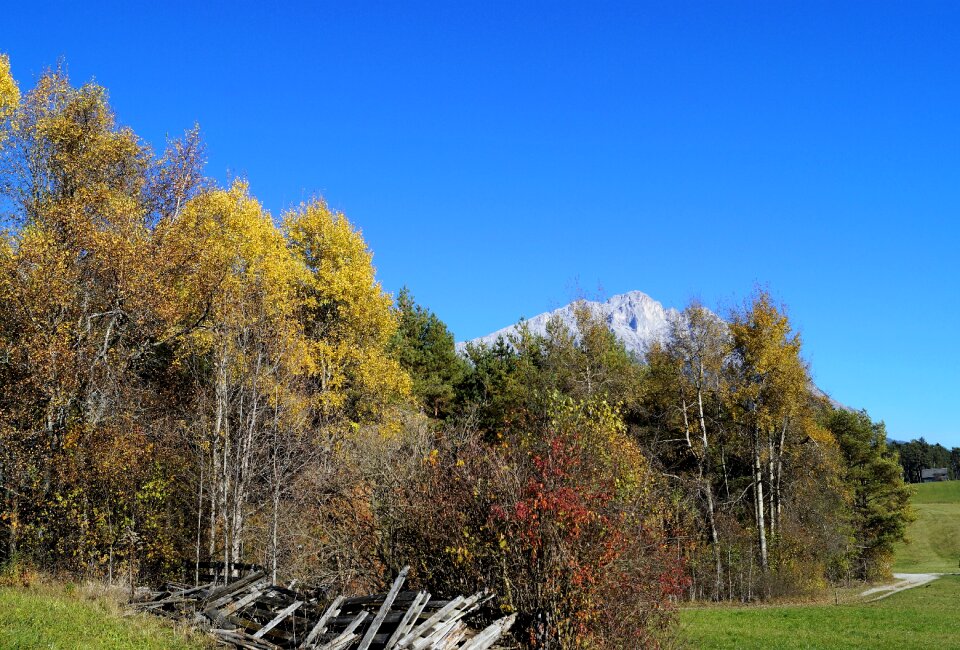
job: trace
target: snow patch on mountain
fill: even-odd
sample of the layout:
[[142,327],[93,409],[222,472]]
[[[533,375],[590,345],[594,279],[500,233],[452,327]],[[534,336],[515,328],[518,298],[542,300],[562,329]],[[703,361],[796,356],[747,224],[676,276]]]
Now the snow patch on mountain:
[[[625,346],[628,351],[640,356],[645,354],[652,342],[665,342],[671,319],[678,316],[679,312],[673,308],[666,308],[660,303],[641,291],[633,291],[614,296],[604,302],[590,301],[578,301],[553,311],[543,313],[524,321],[532,333],[545,334],[548,321],[557,316],[572,332],[577,333],[575,311],[578,304],[584,305],[591,313],[602,317],[610,329]],[[514,324],[473,340],[468,343],[492,345],[501,337],[506,340],[517,331],[518,325]],[[458,349],[463,350],[467,343],[458,343]]]

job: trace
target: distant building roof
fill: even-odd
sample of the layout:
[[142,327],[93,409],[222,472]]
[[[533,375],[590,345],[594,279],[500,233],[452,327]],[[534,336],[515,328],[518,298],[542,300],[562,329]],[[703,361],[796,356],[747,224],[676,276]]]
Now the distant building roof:
[[921,478],[924,479],[931,478],[948,477],[948,468],[932,468],[930,469],[921,469]]

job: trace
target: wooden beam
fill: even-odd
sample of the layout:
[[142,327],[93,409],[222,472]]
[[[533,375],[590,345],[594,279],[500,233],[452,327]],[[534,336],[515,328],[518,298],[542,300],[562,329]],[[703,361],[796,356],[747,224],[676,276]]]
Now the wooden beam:
[[411,567],[405,566],[401,571],[386,596],[377,614],[371,623],[356,650],[368,650],[378,630],[391,608],[395,599],[401,588]]
[[214,590],[207,595],[206,601],[212,605],[214,600],[230,595],[265,577],[266,573],[262,571],[258,571],[247,576],[235,582],[224,585]]
[[256,638],[261,638],[280,623],[288,616],[294,612],[298,608],[303,605],[303,601],[297,601],[295,602],[278,613],[276,617],[252,635]]
[[512,615],[499,619],[479,633],[472,639],[462,646],[461,650],[487,650],[503,636],[512,626],[516,619],[516,613]]
[[430,594],[427,592],[419,592],[411,605],[407,610],[394,632],[384,646],[384,650],[391,650],[395,647],[397,642],[411,629],[416,625],[417,618],[422,612],[430,599]]
[[318,636],[326,631],[326,625],[328,620],[339,613],[341,606],[345,599],[343,596],[337,596],[320,618],[300,647],[308,647]]
[[446,620],[447,616],[454,612],[465,600],[462,596],[459,596],[451,601],[443,608],[435,613],[424,622],[403,637],[397,644],[396,648],[405,648],[415,640],[420,637],[435,625],[440,622]]
[[242,598],[229,604],[220,611],[223,616],[227,616],[232,614],[262,596],[262,592],[256,589],[253,592]]
[[355,631],[370,614],[363,610],[354,620],[341,634],[325,645],[321,647],[321,650],[339,650],[346,647],[356,636]]

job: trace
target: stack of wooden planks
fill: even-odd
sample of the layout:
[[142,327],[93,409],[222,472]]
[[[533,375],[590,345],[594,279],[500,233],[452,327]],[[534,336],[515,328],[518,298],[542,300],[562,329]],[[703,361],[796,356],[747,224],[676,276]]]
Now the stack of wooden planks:
[[329,602],[305,592],[270,584],[264,571],[254,571],[226,585],[212,583],[199,586],[169,583],[163,589],[142,594],[133,605],[138,609],[189,622],[207,629],[226,645],[253,650],[300,649],[329,650],[486,650],[493,647],[514,623],[514,616],[503,617],[479,632],[468,627],[464,620],[491,597],[484,593],[447,600],[434,599],[428,592],[402,591],[409,567],[404,567],[386,594],[348,598],[340,596]]

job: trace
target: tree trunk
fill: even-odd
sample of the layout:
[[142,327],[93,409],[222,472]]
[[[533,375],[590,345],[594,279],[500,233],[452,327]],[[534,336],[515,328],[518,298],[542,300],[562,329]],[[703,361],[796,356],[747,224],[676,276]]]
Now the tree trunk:
[[215,557],[217,536],[219,511],[218,507],[219,501],[219,489],[220,483],[219,460],[220,456],[218,439],[215,437],[212,444],[210,463],[211,461],[208,496],[210,504],[209,521],[208,558],[212,560]]
[[229,433],[224,436],[221,483],[222,489],[220,507],[220,516],[222,524],[223,536],[223,547],[222,551],[223,557],[225,582],[229,582],[230,570],[230,513],[229,509],[230,503],[230,493],[231,485],[229,455],[230,448]]
[[775,472],[774,467],[775,459],[774,441],[772,432],[768,430],[767,437],[767,442],[769,458],[768,459],[768,467],[769,487],[770,493],[768,497],[769,503],[769,525],[771,541],[775,540],[778,523],[776,515],[776,510],[775,499],[776,495],[775,484]]
[[707,503],[708,519],[715,564],[715,576],[714,599],[719,601],[722,588],[722,563],[719,540],[715,518],[715,509],[713,497],[712,475],[708,434],[705,419],[702,392],[702,379],[703,369],[701,363],[701,383],[698,387],[697,393],[698,411],[702,442],[701,477]]
[[195,579],[194,586],[199,585],[199,566],[201,558],[202,522],[203,508],[204,462],[201,457],[200,474],[198,484],[198,501],[197,528],[195,552]]
[[773,486],[776,497],[776,509],[778,525],[781,521],[782,500],[781,495],[781,485],[783,462],[782,462],[785,445],[785,438],[787,431],[789,421],[789,417],[786,417],[782,428],[779,443],[776,448],[775,482]]
[[723,579],[722,574],[722,563],[717,529],[715,519],[714,505],[712,491],[712,485],[708,479],[705,483],[705,492],[708,508],[708,517],[716,572],[715,579],[714,599],[719,600],[721,595]]
[[280,489],[279,478],[275,468],[274,479],[273,502],[271,528],[271,543],[270,547],[271,565],[271,583],[276,585],[277,579],[278,551],[278,526],[280,495]]
[[762,569],[765,575],[768,567],[767,540],[764,511],[765,505],[763,491],[763,475],[761,459],[761,449],[758,429],[754,427],[753,443],[754,484],[755,492],[756,520],[758,532],[758,540]]
[[7,490],[10,498],[9,515],[9,520],[7,526],[8,533],[7,546],[7,553],[4,559],[11,559],[16,557],[18,551],[19,509],[19,500],[15,490]]
[[729,502],[730,499],[730,492],[729,487],[728,474],[725,461],[725,448],[721,443],[720,447],[722,468],[724,480],[724,486],[726,497]]

